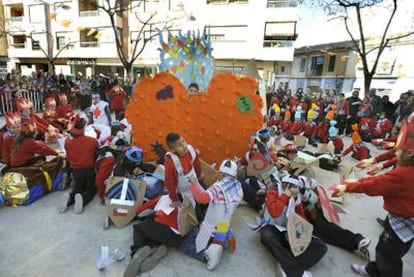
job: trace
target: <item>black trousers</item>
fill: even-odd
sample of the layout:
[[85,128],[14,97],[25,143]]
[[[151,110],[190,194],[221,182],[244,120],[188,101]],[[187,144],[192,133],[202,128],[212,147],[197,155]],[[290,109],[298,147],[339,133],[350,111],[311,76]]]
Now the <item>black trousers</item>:
[[122,115],[126,114],[125,113],[125,111],[123,110],[114,110],[115,114],[115,119],[118,121],[122,120]]
[[132,255],[140,248],[144,246],[148,246],[155,247],[163,244],[169,247],[175,247],[183,242],[183,237],[180,235],[174,232],[167,226],[163,224],[156,222],[151,218],[149,218],[144,221],[134,225],[134,235],[133,233],[134,244],[135,245],[131,246]]
[[71,193],[70,192],[70,197],[68,202],[68,206],[74,204],[74,198],[75,194],[80,193],[83,199],[83,206],[85,206],[91,201],[92,201],[96,193],[95,180],[95,168],[86,168],[84,169],[73,169],[72,172],[75,183],[75,185]]
[[387,217],[385,223],[384,230],[380,236],[379,241],[376,247],[376,260],[367,264],[366,270],[370,276],[374,277],[378,277],[382,276],[386,277],[390,276],[395,277],[399,277],[403,276],[403,267],[402,258],[409,250],[414,240],[414,239],[405,243],[399,239],[390,225]]
[[351,252],[358,249],[358,245],[360,241],[364,238],[361,234],[356,234],[348,230],[344,229],[340,226],[336,224],[328,222],[325,218],[321,209],[317,208],[316,211],[316,219],[311,221],[314,227],[314,235],[322,239],[325,243],[333,245]]
[[250,207],[258,211],[262,208],[264,201],[256,196],[257,192],[260,188],[255,177],[251,177],[241,182],[243,191],[243,199],[248,203]]
[[81,111],[83,111],[87,108],[91,106],[91,95],[85,95],[81,94],[80,97],[80,107]]
[[337,122],[337,126],[339,134],[339,135],[343,135],[344,131],[345,130],[347,121],[346,120],[346,115],[337,115],[335,118],[335,119]]
[[288,277],[301,277],[305,271],[314,265],[324,256],[327,251],[327,246],[323,241],[315,237],[312,238],[311,242],[306,251],[297,257],[294,257],[290,249],[289,243],[286,238],[286,233],[278,231],[274,226],[268,225],[261,230],[261,242],[266,248],[280,263]]

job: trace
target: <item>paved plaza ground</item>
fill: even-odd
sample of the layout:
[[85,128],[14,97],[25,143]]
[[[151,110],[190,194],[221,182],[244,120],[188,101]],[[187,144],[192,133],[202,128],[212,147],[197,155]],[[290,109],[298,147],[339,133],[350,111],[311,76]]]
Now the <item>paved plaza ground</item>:
[[[119,248],[129,255],[129,248],[132,243],[132,223],[123,229],[111,227],[108,231],[102,228],[106,215],[105,207],[99,204],[98,196],[86,207],[81,215],[74,214],[72,209],[62,215],[57,212],[57,207],[60,202],[63,192],[54,192],[42,198],[29,206],[14,208],[0,207],[0,276],[10,277],[19,276],[40,276],[44,277],[55,276],[121,276],[128,262],[128,258],[110,265],[103,271],[96,270],[96,252],[101,243],[108,243],[111,248]],[[277,270],[277,262],[260,243],[260,236],[249,229],[245,223],[245,219],[254,220],[256,213],[247,206],[240,206],[233,217],[232,226],[237,239],[237,248],[234,254],[228,250],[224,251],[220,265],[213,273],[206,270],[205,265],[172,249],[154,271],[141,275],[170,277],[174,276],[255,276],[259,277],[280,276]],[[375,221],[375,217],[382,217],[386,214],[382,208],[382,198],[355,194],[346,196],[342,207],[347,214],[340,214],[342,226],[371,238],[372,242],[370,248],[371,256],[375,258],[375,246],[382,228]],[[315,277],[341,277],[354,276],[349,267],[352,262],[363,262],[352,254],[332,246],[328,246],[328,252],[320,262],[310,270]],[[339,180],[338,173],[317,169],[317,177],[326,188]],[[404,257],[404,276],[414,276],[414,248]],[[348,156],[343,162],[348,163],[356,162]],[[350,138],[345,138],[345,145],[350,144]],[[378,152],[376,149],[372,149],[375,156]]]

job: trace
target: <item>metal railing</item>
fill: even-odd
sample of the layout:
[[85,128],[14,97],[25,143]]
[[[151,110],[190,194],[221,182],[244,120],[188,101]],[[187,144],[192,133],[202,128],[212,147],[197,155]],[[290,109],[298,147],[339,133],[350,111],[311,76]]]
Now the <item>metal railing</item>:
[[[38,92],[36,91],[20,90],[15,94],[20,94],[22,98],[24,98],[28,99],[33,103],[35,112],[39,112],[43,111],[43,107],[44,101],[43,96]],[[13,101],[12,92],[8,91],[2,91],[4,92],[0,92],[0,104],[1,114],[3,115],[14,110],[17,107],[13,107],[15,101]]]
[[297,7],[298,5],[297,1],[293,0],[267,0],[267,8],[290,8]]
[[264,40],[263,45],[263,47],[272,48],[292,48],[293,46],[293,41],[283,40]]
[[17,48],[22,49],[20,48],[25,48],[26,44],[24,43],[13,43],[9,45],[13,47],[13,48]]

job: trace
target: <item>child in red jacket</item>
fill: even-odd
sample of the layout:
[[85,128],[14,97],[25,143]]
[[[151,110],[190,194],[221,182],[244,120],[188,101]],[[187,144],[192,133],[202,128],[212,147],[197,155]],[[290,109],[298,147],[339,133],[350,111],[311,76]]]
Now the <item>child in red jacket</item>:
[[316,127],[316,124],[314,120],[314,116],[315,114],[313,110],[311,109],[310,109],[307,114],[307,120],[304,125],[303,128],[303,136],[307,137],[308,139],[312,136],[315,131]]
[[329,129],[329,141],[330,139],[333,143],[334,147],[334,154],[339,154],[342,152],[344,145],[343,141],[338,135],[338,130],[336,127],[337,122],[335,120],[331,120],[330,123],[331,127]]
[[112,89],[109,91],[110,103],[110,107],[112,111],[115,111],[115,116],[116,120],[121,120],[121,113],[125,111],[125,104],[124,102],[127,97],[127,93],[125,91],[119,84],[117,79],[115,79],[113,85]]
[[13,149],[10,156],[10,167],[21,167],[30,166],[35,164],[39,161],[45,161],[47,156],[58,156],[59,154],[56,150],[52,148],[47,145],[42,141],[35,140],[34,137],[37,131],[36,123],[33,121],[28,121],[22,124],[21,130],[19,136],[16,137],[13,144]]
[[365,118],[361,118],[359,124],[359,133],[363,141],[368,142],[370,142],[373,137],[373,133],[376,126],[376,122],[374,118],[368,117],[363,117]]
[[266,196],[264,218],[265,225],[261,230],[261,242],[272,255],[280,264],[283,270],[282,274],[289,276],[313,276],[306,270],[315,264],[324,256],[327,251],[327,246],[323,241],[313,236],[307,249],[301,255],[294,257],[289,248],[289,242],[286,230],[287,222],[287,209],[290,201],[293,201],[294,209],[299,216],[306,218],[303,203],[300,196],[301,183],[297,177],[288,175],[282,178],[282,183],[277,184],[276,188],[268,188]]
[[317,143],[328,143],[328,138],[329,124],[330,120],[329,119],[325,119],[325,120],[317,125],[315,129],[314,133],[309,142],[309,144],[314,145],[312,146],[317,147]]
[[65,193],[58,211],[61,213],[65,212],[68,207],[74,204],[74,210],[78,215],[88,203],[93,200],[96,192],[95,181],[95,166],[96,154],[99,147],[99,142],[95,139],[84,135],[84,128],[86,124],[85,120],[78,117],[75,121],[74,125],[70,131],[73,138],[65,142],[65,147],[67,156],[67,160],[72,170],[72,175],[75,182],[75,185],[71,193]]
[[11,154],[13,147],[14,141],[17,136],[19,136],[21,128],[21,120],[19,115],[20,114],[11,112],[5,115],[7,131],[1,134],[2,142],[2,162],[8,166],[10,166],[10,162]]
[[370,158],[370,151],[367,147],[362,141],[362,139],[358,131],[358,124],[354,124],[353,123],[352,128],[354,131],[352,135],[352,140],[353,144],[351,145],[346,149],[344,151],[341,156],[344,157],[352,151],[352,156],[353,158],[358,160],[362,160]]
[[380,138],[384,139],[388,134],[390,134],[393,128],[393,123],[392,121],[385,117],[385,112],[380,113],[380,117],[376,123],[376,125],[374,129],[372,131],[372,138]]
[[383,231],[376,247],[376,260],[365,265],[352,264],[351,268],[358,274],[368,276],[403,276],[403,265],[402,258],[409,250],[414,240],[414,190],[412,173],[414,169],[414,116],[411,116],[408,120],[403,123],[396,148],[397,166],[394,170],[388,172],[382,175],[359,179],[360,180],[347,181],[342,185],[335,185],[331,186],[334,195],[341,195],[346,192],[363,193],[372,196],[382,196],[384,201],[384,208],[388,213]]

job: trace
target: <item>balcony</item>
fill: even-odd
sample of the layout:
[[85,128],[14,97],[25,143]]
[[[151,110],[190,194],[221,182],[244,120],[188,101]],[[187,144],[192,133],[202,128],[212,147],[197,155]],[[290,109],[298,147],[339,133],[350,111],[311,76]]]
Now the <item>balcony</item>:
[[22,22],[24,18],[24,16],[12,16],[14,17],[10,17],[9,20],[9,21],[14,22]]
[[80,47],[83,48],[94,48],[99,47],[99,42],[97,41],[81,41],[80,43]]
[[10,46],[16,49],[21,49],[26,47],[26,43],[13,43],[11,44],[10,45]]
[[99,11],[97,10],[90,10],[86,11],[80,11],[79,13],[79,17],[98,17],[99,15]]
[[285,40],[264,40],[263,45],[263,47],[268,48],[292,48],[293,46],[293,41]]

